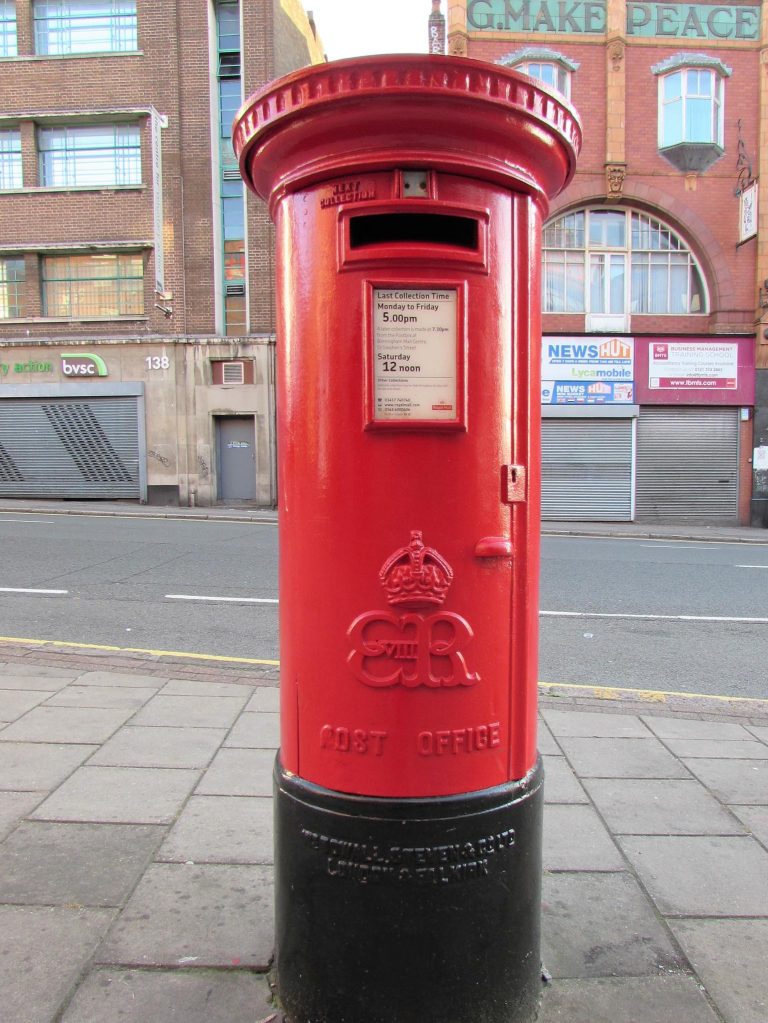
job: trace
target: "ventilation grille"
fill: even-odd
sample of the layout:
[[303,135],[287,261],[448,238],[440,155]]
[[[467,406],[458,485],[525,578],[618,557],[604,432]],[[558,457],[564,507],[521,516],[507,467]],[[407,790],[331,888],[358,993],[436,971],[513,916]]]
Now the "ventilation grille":
[[0,481],[7,482],[16,482],[24,480],[24,476],[12,458],[8,453],[4,446],[0,442]]
[[128,482],[132,479],[88,404],[72,403],[65,405],[44,405],[43,410],[60,440],[87,482]]
[[244,364],[241,362],[222,362],[222,380],[224,384],[243,384],[245,381]]

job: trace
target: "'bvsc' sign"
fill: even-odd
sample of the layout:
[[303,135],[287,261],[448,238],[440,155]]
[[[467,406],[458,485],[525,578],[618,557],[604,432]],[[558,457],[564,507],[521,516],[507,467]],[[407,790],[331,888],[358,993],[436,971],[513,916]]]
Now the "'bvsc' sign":
[[106,364],[100,356],[90,353],[61,353],[61,368],[64,376],[75,378],[106,377],[108,373]]

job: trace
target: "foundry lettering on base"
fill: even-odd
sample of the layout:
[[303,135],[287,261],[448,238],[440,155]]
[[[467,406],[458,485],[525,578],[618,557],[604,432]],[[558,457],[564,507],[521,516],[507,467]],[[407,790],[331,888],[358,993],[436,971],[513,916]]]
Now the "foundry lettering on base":
[[374,843],[349,841],[322,834],[302,827],[299,834],[311,848],[325,857],[325,871],[330,876],[350,880],[362,884],[374,884],[378,882],[390,882],[420,885],[441,885],[455,883],[489,875],[495,858],[498,854],[514,849],[516,842],[515,830],[511,828],[489,835],[482,835],[469,841],[438,845],[410,846],[380,846]]

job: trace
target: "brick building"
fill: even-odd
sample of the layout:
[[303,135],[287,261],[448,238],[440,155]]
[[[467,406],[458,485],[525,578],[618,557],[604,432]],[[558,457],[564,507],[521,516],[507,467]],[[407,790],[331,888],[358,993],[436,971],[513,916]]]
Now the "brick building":
[[768,525],[768,201],[758,210],[757,191],[762,172],[768,170],[768,11],[758,3],[666,4],[625,0],[448,0],[448,52],[512,66],[567,94],[582,116],[585,142],[575,178],[551,210],[543,238],[543,506],[547,518],[699,520]]
[[230,126],[242,99],[271,78],[324,58],[313,28],[299,0],[55,0],[0,0],[0,496],[120,497],[164,503],[208,503],[243,498],[269,506],[275,501],[273,411],[274,328],[272,230],[265,208],[251,195],[245,195],[231,149]]

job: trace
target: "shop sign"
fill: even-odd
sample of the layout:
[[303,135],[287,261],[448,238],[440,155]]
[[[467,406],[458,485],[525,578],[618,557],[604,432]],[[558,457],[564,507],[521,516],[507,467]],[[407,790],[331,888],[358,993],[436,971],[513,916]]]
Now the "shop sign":
[[[678,38],[686,40],[720,39],[759,40],[760,5],[730,5],[633,2],[629,0],[626,11],[626,31],[629,36]],[[606,30],[606,0],[467,0],[467,24],[469,31],[498,31],[512,33],[604,34]]]
[[469,0],[467,7],[467,23],[470,31],[481,30],[512,32],[602,34],[606,29],[606,9],[605,0],[572,0],[568,3],[561,0],[521,0],[514,2],[507,0]]
[[581,404],[585,405],[602,404],[632,404],[634,387],[633,382],[621,383],[595,381],[588,383],[557,381],[544,381],[542,385],[541,396],[542,404]]
[[64,376],[72,378],[81,378],[104,377],[108,375],[108,370],[105,362],[100,356],[90,353],[61,353],[61,369]]
[[543,339],[542,354],[542,404],[631,404],[634,399],[634,342],[632,338],[604,337],[548,337]]
[[670,37],[693,40],[698,39],[722,39],[759,40],[760,7],[756,5],[736,5],[732,6],[695,4],[663,3],[646,3],[628,2],[627,7],[627,35],[648,37]]
[[710,343],[706,344],[660,341],[651,343],[649,350],[649,388],[653,390],[670,390],[736,389],[738,370],[738,347],[736,343]]
[[740,191],[740,242],[745,241],[757,235],[758,207],[758,183],[754,181]]
[[753,336],[732,336],[725,338],[693,336],[688,338],[674,338],[656,337],[636,339],[636,373],[635,382],[636,400],[638,404],[728,405],[748,407],[755,404],[755,344]]
[[7,363],[0,363],[0,379],[7,377],[12,370],[14,374],[41,373],[49,373],[53,371],[53,365],[49,362],[38,361],[31,359],[23,362]]

